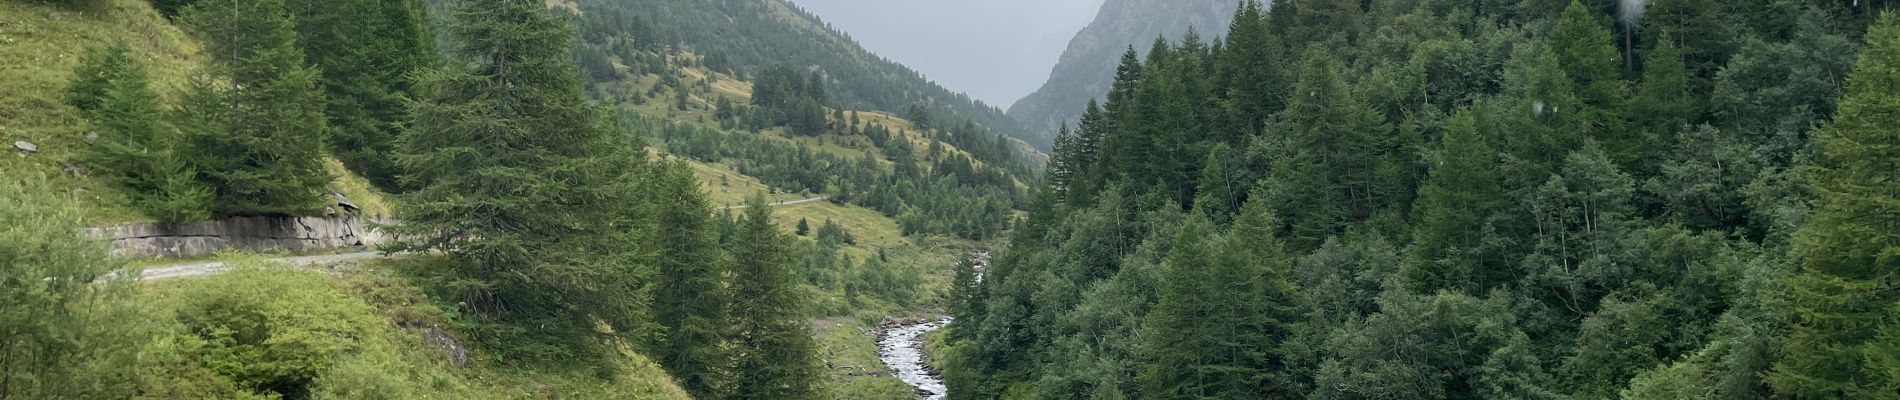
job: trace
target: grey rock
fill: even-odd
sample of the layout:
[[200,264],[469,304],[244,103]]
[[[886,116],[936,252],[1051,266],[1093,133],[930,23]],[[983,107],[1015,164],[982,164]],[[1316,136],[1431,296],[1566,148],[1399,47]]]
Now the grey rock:
[[430,344],[444,351],[450,364],[456,367],[465,367],[469,360],[466,347],[461,344],[459,340],[449,335],[437,326],[433,326],[423,329],[424,339]]
[[98,139],[99,135],[97,131],[86,131],[83,136],[84,140],[88,143],[92,143]]
[[90,172],[89,168],[83,165],[77,164],[69,161],[65,163],[65,167],[63,169],[69,176],[77,178],[85,177],[89,176]]
[[304,252],[317,250],[376,246],[389,241],[389,236],[380,230],[369,228],[375,224],[393,225],[394,221],[371,220],[353,216],[313,217],[260,216],[256,217],[236,217],[187,225],[170,227],[153,224],[138,224],[86,229],[82,233],[89,237],[109,242],[111,253],[116,256],[148,258],[207,256],[223,250],[236,250],[256,252],[275,251]]
[[331,191],[337,206],[341,206],[346,212],[353,213],[359,212],[360,208],[352,202],[344,195],[334,190]]
[[15,148],[26,154],[36,153],[38,149],[37,145],[23,140],[16,140],[13,144]]
[[1043,150],[1050,148],[1060,123],[1079,119],[1088,100],[1101,97],[1109,91],[1120,56],[1131,45],[1144,55],[1157,35],[1177,43],[1191,26],[1195,28],[1203,41],[1226,34],[1239,2],[1234,0],[1105,0],[1093,21],[1074,36],[1052,70],[1048,80],[1039,89],[1019,100],[1008,108],[1008,115],[1023,124],[1030,141]]

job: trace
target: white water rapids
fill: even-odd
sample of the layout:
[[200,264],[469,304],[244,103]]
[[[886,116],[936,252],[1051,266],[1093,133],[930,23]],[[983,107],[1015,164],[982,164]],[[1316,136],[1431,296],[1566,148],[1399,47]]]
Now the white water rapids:
[[947,388],[939,376],[925,364],[922,349],[924,335],[941,328],[949,322],[945,320],[897,327],[889,330],[879,339],[880,357],[896,378],[917,389],[919,400],[940,400],[946,397]]

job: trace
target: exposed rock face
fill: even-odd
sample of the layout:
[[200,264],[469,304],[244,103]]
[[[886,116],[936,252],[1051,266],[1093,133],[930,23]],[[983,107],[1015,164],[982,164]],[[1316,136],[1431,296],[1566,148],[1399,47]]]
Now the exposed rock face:
[[1239,4],[1238,0],[1106,0],[1094,21],[1074,37],[1043,86],[1010,107],[1008,114],[1022,124],[1032,142],[1047,150],[1061,122],[1073,122],[1079,118],[1089,99],[1104,96],[1110,87],[1120,57],[1130,45],[1145,55],[1155,38],[1164,36],[1176,43],[1192,26],[1206,42],[1224,35]]
[[356,216],[334,216],[330,217],[237,217],[176,227],[165,227],[154,224],[141,224],[85,229],[87,237],[110,241],[112,255],[144,258],[205,256],[228,249],[258,252],[271,251],[299,252],[360,246],[375,246],[389,240],[383,232],[368,227],[374,223],[389,223],[381,220],[370,220]]
[[438,326],[431,326],[423,330],[424,341],[444,351],[444,355],[451,365],[458,367],[465,367],[469,360],[466,348],[461,342],[449,334]]

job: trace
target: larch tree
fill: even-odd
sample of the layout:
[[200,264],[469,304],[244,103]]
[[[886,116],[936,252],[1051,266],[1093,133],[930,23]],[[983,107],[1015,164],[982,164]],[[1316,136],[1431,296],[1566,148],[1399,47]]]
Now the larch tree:
[[1621,109],[1623,87],[1619,75],[1622,57],[1605,16],[1577,0],[1573,0],[1563,13],[1549,39],[1550,51],[1556,56],[1558,64],[1572,83],[1572,91],[1580,101],[1581,133],[1602,143],[1616,160],[1634,160],[1641,144],[1632,133],[1624,128],[1617,111]]
[[1172,250],[1167,256],[1156,292],[1157,300],[1142,324],[1142,353],[1147,362],[1137,376],[1143,393],[1152,398],[1197,399],[1212,399],[1231,394],[1236,387],[1245,388],[1250,381],[1243,376],[1251,371],[1233,370],[1219,362],[1228,357],[1251,356],[1246,354],[1224,354],[1213,350],[1217,338],[1206,331],[1216,328],[1210,314],[1231,299],[1220,296],[1232,294],[1220,290],[1222,283],[1213,281],[1218,253],[1209,238],[1213,233],[1205,217],[1191,216],[1173,240]]
[[652,355],[690,393],[701,398],[720,398],[721,391],[730,381],[731,354],[725,350],[724,341],[730,321],[726,319],[729,301],[724,261],[718,245],[718,229],[706,196],[689,167],[681,162],[657,167],[649,190],[645,191],[656,206],[657,227],[653,236],[657,274],[653,304],[655,322],[662,328]]
[[1836,118],[1813,135],[1823,160],[1812,178],[1818,197],[1804,227],[1796,233],[1795,250],[1804,262],[1802,272],[1793,280],[1795,329],[1783,345],[1784,356],[1768,379],[1779,392],[1799,398],[1891,398],[1898,378],[1891,370],[1869,367],[1896,365],[1870,353],[1892,349],[1894,336],[1878,334],[1898,323],[1892,316],[1900,296],[1890,288],[1900,268],[1900,181],[1894,179],[1900,168],[1900,137],[1894,134],[1900,119],[1900,59],[1900,18],[1888,14],[1867,32],[1865,47],[1853,72]]
[[799,399],[819,399],[823,390],[814,340],[804,316],[804,303],[798,292],[799,277],[794,273],[790,239],[772,220],[771,208],[761,195],[750,197],[728,250],[732,264],[734,302],[732,312],[736,358],[735,383],[729,398],[738,400]]

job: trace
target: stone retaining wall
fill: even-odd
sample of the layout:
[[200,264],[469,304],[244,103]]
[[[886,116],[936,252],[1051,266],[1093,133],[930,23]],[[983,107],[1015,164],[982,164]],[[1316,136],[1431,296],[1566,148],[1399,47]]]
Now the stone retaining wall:
[[257,252],[281,251],[300,252],[361,246],[374,247],[390,239],[382,232],[369,227],[373,224],[385,224],[390,222],[356,216],[332,216],[328,217],[236,217],[170,228],[149,224],[140,224],[84,229],[84,235],[97,239],[109,240],[112,255],[141,258],[194,257],[210,255],[229,249]]

